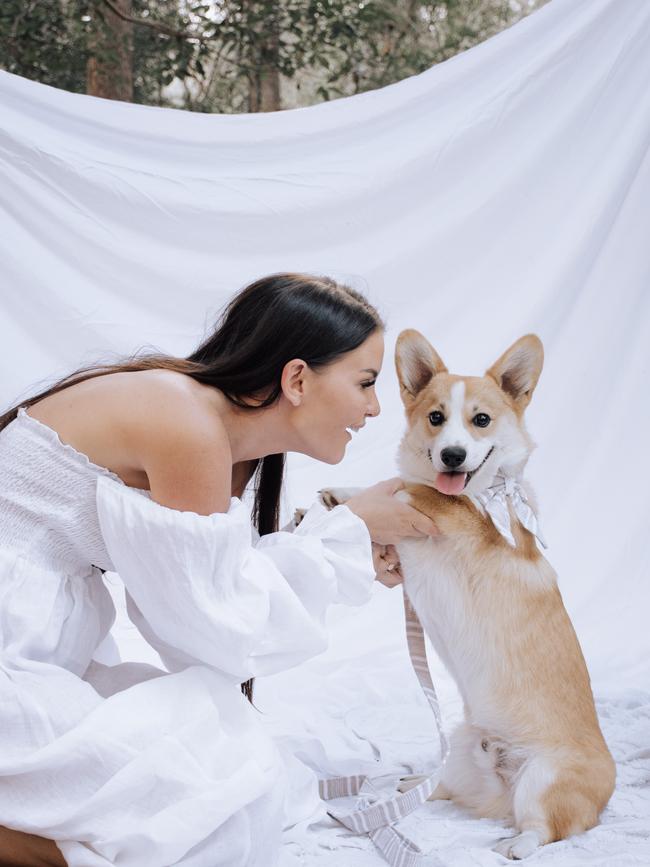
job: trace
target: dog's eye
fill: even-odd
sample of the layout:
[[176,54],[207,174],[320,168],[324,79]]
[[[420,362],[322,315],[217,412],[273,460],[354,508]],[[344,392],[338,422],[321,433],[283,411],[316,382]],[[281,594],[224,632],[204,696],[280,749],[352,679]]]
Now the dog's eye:
[[429,418],[430,422],[433,426],[440,426],[444,421],[444,415],[439,411],[434,411],[429,414]]
[[490,416],[484,413],[479,413],[473,417],[473,423],[478,427],[484,428],[488,426],[491,420]]

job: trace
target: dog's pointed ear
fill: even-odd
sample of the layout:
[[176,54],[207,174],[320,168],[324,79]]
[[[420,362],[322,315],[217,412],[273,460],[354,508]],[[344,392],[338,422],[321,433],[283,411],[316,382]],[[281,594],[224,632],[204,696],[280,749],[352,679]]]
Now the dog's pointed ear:
[[523,411],[530,401],[542,370],[544,356],[542,342],[535,334],[528,334],[516,341],[488,370],[486,375],[492,377],[503,391],[513,399],[518,410]]
[[446,367],[437,353],[425,337],[415,329],[408,329],[400,333],[397,340],[395,352],[395,361],[402,399],[405,405],[411,403],[424,387],[431,381],[432,377],[438,374],[448,372]]

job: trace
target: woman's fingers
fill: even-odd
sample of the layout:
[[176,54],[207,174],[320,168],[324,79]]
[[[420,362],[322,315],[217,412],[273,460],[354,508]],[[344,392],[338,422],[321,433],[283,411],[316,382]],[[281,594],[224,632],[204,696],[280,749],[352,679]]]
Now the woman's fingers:
[[378,576],[377,580],[379,580],[381,584],[389,588],[392,588],[403,583],[403,578],[400,570],[396,568],[392,571],[387,570],[382,576]]
[[406,503],[399,503],[399,509],[398,514],[399,520],[395,522],[394,529],[395,535],[399,537],[410,537],[433,536],[439,535],[439,531],[433,520],[426,515]]
[[384,551],[384,558],[389,565],[399,566],[399,556],[395,546],[391,544],[385,546]]
[[409,506],[410,511],[415,514],[411,516],[410,524],[413,530],[413,535],[420,536],[420,535],[433,536],[439,535],[439,530],[432,519]]
[[385,567],[385,560],[384,555],[386,547],[375,542],[372,542],[372,550],[373,564],[378,578]]
[[347,500],[346,505],[366,523],[372,540],[384,545],[391,544],[404,538],[438,535],[438,530],[432,520],[394,495],[405,486],[400,478],[393,478],[379,483],[370,488],[364,490]]
[[376,576],[376,580],[388,587],[395,587],[403,581],[399,565],[399,559],[395,547],[391,545],[385,546],[373,542],[373,561],[375,566]]
[[[440,534],[434,522],[427,516],[415,509],[411,506],[398,500],[399,507],[405,518],[400,534],[406,537],[423,535],[430,536]],[[398,476],[379,484],[386,485],[386,489],[392,497],[397,491],[404,489],[404,483]]]

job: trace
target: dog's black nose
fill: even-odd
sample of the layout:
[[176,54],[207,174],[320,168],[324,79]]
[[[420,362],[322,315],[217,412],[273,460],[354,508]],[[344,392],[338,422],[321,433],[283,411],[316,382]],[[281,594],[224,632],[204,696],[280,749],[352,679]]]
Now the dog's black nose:
[[454,469],[460,466],[466,458],[466,450],[461,447],[449,447],[441,450],[441,458],[444,464],[451,469]]

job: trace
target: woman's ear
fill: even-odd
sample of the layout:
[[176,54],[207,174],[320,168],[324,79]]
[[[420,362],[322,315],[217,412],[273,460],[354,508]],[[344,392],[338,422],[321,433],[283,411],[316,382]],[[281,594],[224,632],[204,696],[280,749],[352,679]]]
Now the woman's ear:
[[302,359],[293,359],[286,363],[283,369],[281,377],[281,386],[282,392],[291,405],[296,407],[300,405],[304,398],[305,375],[308,369],[308,365]]

